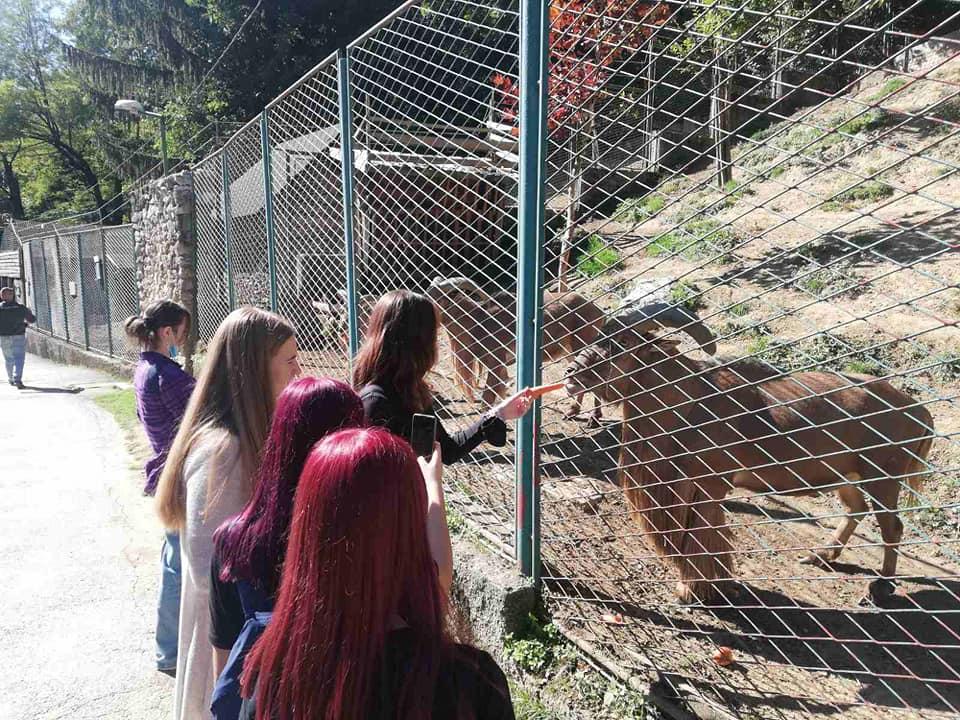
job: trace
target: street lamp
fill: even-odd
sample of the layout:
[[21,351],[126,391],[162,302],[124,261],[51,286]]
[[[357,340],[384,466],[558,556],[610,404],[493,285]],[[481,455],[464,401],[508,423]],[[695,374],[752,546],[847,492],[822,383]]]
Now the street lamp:
[[151,117],[157,118],[159,122],[161,145],[161,151],[163,170],[164,175],[169,174],[169,165],[167,152],[165,116],[163,114],[146,110],[141,102],[131,99],[120,99],[115,102],[114,111],[125,112],[138,119],[141,115]]

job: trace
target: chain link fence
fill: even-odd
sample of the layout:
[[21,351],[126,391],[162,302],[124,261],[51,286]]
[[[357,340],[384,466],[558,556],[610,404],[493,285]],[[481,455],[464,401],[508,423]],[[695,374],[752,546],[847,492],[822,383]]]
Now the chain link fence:
[[[372,303],[387,291],[404,287],[433,297],[442,314],[441,358],[431,377],[444,424],[462,428],[506,394],[522,375],[565,384],[568,396],[550,394],[504,449],[482,448],[451,469],[450,504],[458,516],[540,580],[545,603],[564,634],[622,679],[641,679],[674,702],[713,717],[955,717],[960,710],[960,441],[960,269],[957,211],[960,192],[960,44],[950,35],[960,24],[955,8],[943,3],[599,3],[582,0],[551,3],[540,35],[518,2],[444,0],[405,5],[337,56],[328,58],[196,167],[199,331],[203,341],[239,303],[275,308],[297,324],[307,370],[346,378]],[[57,291],[57,259],[31,251],[32,273]],[[70,325],[62,293],[50,292],[49,325]]]
[[127,344],[123,325],[126,318],[139,312],[139,297],[136,272],[133,228],[129,225],[108,226],[99,224],[67,225],[56,223],[35,224],[12,222],[7,225],[5,234],[14,237],[22,251],[22,269],[24,284],[23,302],[35,312],[37,330],[99,354],[133,360],[138,352]]

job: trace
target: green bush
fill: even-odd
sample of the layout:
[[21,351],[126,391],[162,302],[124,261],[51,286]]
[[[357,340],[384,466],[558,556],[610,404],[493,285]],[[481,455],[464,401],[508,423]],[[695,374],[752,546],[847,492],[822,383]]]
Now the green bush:
[[508,634],[504,642],[504,653],[524,671],[542,675],[557,659],[563,644],[563,638],[558,628],[551,622],[544,623],[532,613],[528,615],[525,627],[517,634]]
[[618,250],[607,243],[601,236],[594,234],[588,237],[586,246],[582,248],[579,254],[579,259],[576,264],[576,271],[585,278],[593,278],[612,270],[620,268],[622,264],[621,256]]
[[750,307],[749,303],[742,302],[729,307],[727,310],[728,313],[736,317],[742,317],[746,315],[750,312]]

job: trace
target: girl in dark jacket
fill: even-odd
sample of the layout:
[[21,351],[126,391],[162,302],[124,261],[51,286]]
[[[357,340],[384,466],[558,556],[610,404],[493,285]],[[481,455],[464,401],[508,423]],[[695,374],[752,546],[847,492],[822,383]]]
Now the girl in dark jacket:
[[[438,360],[437,340],[439,324],[438,309],[428,297],[406,290],[397,290],[383,296],[372,309],[364,341],[356,360],[353,378],[354,385],[359,391],[368,424],[385,427],[400,437],[409,438],[413,414],[419,413],[434,414],[432,394],[425,377]],[[438,422],[438,437],[444,465],[461,459],[484,441],[499,447],[506,443],[506,422],[520,418],[528,411],[532,403],[528,390],[522,390],[493,408],[467,429],[450,434]]]

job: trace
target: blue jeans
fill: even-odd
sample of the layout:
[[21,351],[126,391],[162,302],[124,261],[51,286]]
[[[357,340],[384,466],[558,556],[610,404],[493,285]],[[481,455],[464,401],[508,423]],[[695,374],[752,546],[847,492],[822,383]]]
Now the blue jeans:
[[0,348],[4,357],[8,381],[12,383],[19,383],[22,379],[22,373],[25,360],[26,348],[26,344],[25,335],[10,335],[8,336],[0,336]]
[[156,631],[156,657],[158,669],[176,669],[178,655],[181,575],[180,538],[177,532],[167,532],[162,550],[161,561],[161,572],[158,607],[158,617]]

